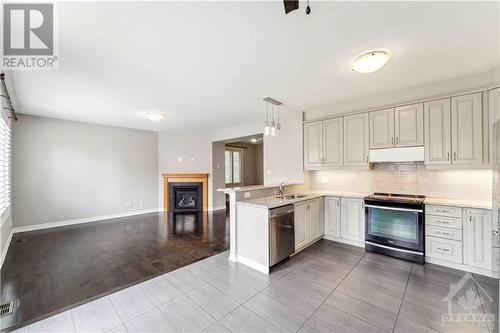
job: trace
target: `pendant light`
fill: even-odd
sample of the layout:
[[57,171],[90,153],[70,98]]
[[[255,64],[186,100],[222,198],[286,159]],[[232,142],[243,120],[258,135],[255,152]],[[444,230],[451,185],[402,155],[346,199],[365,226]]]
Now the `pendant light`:
[[270,135],[270,123],[268,117],[268,107],[269,103],[267,101],[266,103],[266,112],[265,125],[265,129],[264,131],[266,136]]
[[[265,124],[264,132],[267,137],[269,135],[274,136],[279,135],[279,132],[281,128],[279,109],[279,107],[282,103],[273,99],[269,97],[267,97],[263,99],[266,103],[266,117],[264,122]],[[277,108],[277,122],[275,119],[274,109],[275,105]],[[271,121],[269,121],[269,104],[271,104]]]

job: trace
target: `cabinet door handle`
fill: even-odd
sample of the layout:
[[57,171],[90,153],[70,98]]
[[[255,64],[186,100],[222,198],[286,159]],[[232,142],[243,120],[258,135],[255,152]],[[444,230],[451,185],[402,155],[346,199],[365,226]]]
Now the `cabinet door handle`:
[[393,146],[394,142],[394,137],[391,137],[391,143]]
[[399,138],[397,136],[396,138],[396,144],[400,143],[399,142]]
[[440,248],[442,247],[437,247],[437,250],[444,252],[450,252],[450,249]]
[[450,161],[450,152],[448,152],[447,155],[447,160]]
[[453,153],[454,157],[454,161],[458,160],[457,159],[457,156],[456,152]]
[[366,156],[366,161],[368,164],[369,160],[369,156]]

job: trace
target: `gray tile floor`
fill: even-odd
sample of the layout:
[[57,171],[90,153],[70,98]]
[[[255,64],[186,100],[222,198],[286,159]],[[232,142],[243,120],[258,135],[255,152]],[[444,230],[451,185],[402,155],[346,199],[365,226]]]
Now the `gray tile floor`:
[[[475,276],[429,264],[424,266],[367,252],[362,249],[322,240],[278,267],[268,276],[242,265],[227,261],[227,252],[209,258],[70,310],[23,328],[19,332],[251,332],[495,332],[494,324],[489,325],[482,322],[485,313],[498,313],[498,280]],[[450,284],[454,284],[452,298],[448,304],[446,298],[450,291]],[[443,316],[456,320],[451,323],[443,320]],[[456,316],[445,316],[450,313]]]

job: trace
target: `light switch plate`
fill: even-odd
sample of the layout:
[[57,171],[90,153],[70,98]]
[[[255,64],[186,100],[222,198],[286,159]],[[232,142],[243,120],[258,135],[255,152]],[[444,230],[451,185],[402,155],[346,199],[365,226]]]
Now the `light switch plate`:
[[320,177],[320,183],[324,184],[328,184],[329,182],[329,178],[327,177]]
[[251,196],[251,192],[244,192],[244,198],[250,198]]

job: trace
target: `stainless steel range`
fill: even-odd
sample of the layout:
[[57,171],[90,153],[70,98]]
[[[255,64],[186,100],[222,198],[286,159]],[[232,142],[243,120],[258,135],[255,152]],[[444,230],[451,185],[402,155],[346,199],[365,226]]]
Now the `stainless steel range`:
[[425,208],[424,201],[425,197],[420,195],[391,194],[387,193],[374,193],[374,194],[364,198],[365,204],[365,229],[365,250],[371,251],[409,260],[419,263],[424,263],[425,254],[424,253],[424,215]]

